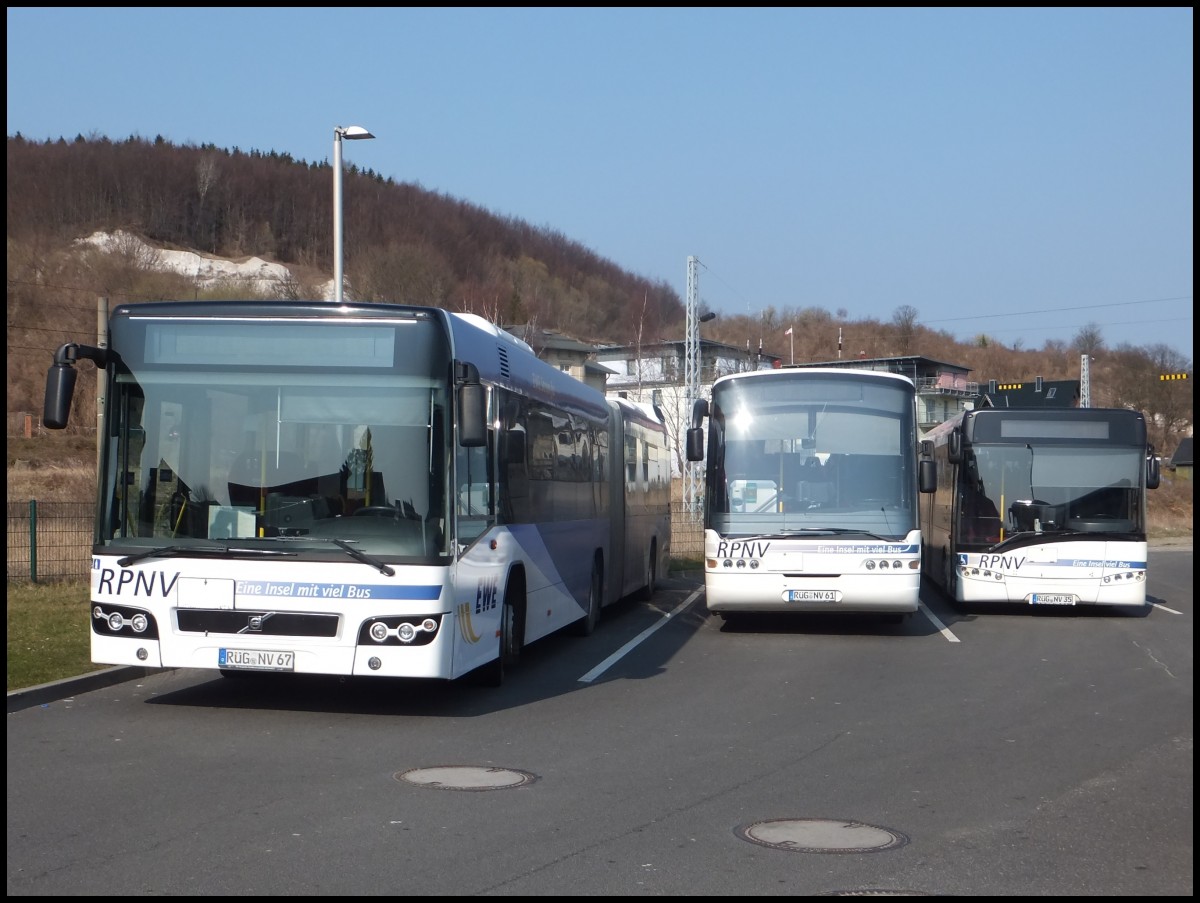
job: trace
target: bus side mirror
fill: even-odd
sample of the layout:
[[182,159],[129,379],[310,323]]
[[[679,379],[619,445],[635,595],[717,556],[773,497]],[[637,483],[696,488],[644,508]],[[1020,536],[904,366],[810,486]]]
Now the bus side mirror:
[[454,365],[455,369],[455,378],[458,383],[458,442],[461,447],[482,447],[486,445],[487,435],[486,410],[486,389],[480,382],[478,370],[472,363],[456,361]]
[[936,491],[937,485],[937,466],[935,461],[930,458],[924,458],[919,461],[918,466],[919,490],[922,493],[932,493]]
[[107,366],[108,356],[107,349],[67,342],[58,348],[47,376],[43,413],[43,423],[49,429],[64,429],[68,422],[77,376],[74,364],[78,359],[91,359],[99,369]]
[[42,423],[49,429],[63,429],[67,425],[77,377],[77,372],[71,364],[54,362],[48,370],[47,376]]
[[1159,459],[1152,449],[1150,454],[1147,459],[1146,485],[1147,489],[1159,489],[1161,476]]
[[693,404],[691,420],[691,425],[686,432],[686,456],[688,461],[702,461],[704,456],[702,422],[708,414],[708,402],[704,399],[696,399]]
[[962,433],[960,427],[956,427],[951,432],[948,438],[947,447],[947,458],[952,463],[961,463],[963,455],[962,448]]

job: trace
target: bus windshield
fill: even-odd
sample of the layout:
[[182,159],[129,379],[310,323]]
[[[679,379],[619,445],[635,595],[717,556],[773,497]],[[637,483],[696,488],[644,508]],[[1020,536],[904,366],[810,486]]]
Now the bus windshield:
[[974,542],[998,542],[1014,534],[1034,532],[1092,532],[1115,533],[1144,532],[1143,511],[1140,477],[1145,461],[1140,448],[1096,448],[1083,455],[1077,446],[974,445],[969,448],[964,463],[964,482],[960,516],[960,533]]
[[[306,324],[242,322],[222,336],[209,335],[215,325],[185,321],[157,324],[134,321],[120,324],[123,349],[107,402],[111,414],[101,491],[103,515],[97,529],[100,544],[134,548],[169,544],[186,552],[189,542],[204,547],[233,540],[245,548],[337,551],[336,538],[369,555],[429,558],[446,553],[448,352],[433,323],[375,324],[306,330]],[[220,341],[231,341],[238,353],[222,358]]]
[[714,387],[710,425],[708,512],[711,527],[724,535],[800,532],[826,533],[858,532],[879,537],[900,538],[916,528],[914,458],[915,437],[911,396],[898,385],[813,378],[809,381],[733,380]]

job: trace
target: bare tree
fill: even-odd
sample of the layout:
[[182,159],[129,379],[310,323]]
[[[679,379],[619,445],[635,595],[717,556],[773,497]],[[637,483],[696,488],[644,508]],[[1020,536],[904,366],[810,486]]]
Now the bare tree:
[[648,299],[648,293],[644,293],[641,314],[637,323],[634,365],[636,369],[637,381],[636,385],[638,398],[641,399],[642,385],[642,349],[643,337]]
[[1105,347],[1101,327],[1094,322],[1089,322],[1078,331],[1073,339],[1072,344],[1080,354],[1094,355]]
[[906,304],[897,308],[893,314],[892,321],[897,331],[898,350],[902,354],[911,354],[915,345],[916,328],[919,312],[915,307]]
[[196,166],[197,189],[202,205],[209,192],[218,179],[219,167],[216,155],[208,154],[200,159]]

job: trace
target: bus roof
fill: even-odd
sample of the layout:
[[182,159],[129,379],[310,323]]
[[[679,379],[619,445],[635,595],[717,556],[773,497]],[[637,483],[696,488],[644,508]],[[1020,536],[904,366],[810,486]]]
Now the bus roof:
[[840,378],[855,378],[867,381],[883,382],[888,381],[904,383],[915,388],[913,381],[907,376],[888,371],[866,369],[846,368],[783,367],[777,369],[748,371],[723,375],[714,382],[714,386],[728,381],[747,379],[756,380],[807,378],[811,376],[832,376]]

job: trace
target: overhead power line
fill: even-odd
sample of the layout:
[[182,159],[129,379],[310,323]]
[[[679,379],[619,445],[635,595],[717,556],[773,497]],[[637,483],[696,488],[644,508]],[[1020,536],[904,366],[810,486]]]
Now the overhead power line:
[[1024,316],[1032,314],[1094,309],[1101,308],[1186,300],[1193,300],[1191,295],[1123,302],[1117,302],[1102,304],[1091,304],[1071,307],[1047,308],[1041,310],[1021,311],[1010,311],[1002,313],[930,320],[922,320],[924,324],[951,322],[1017,316]]

